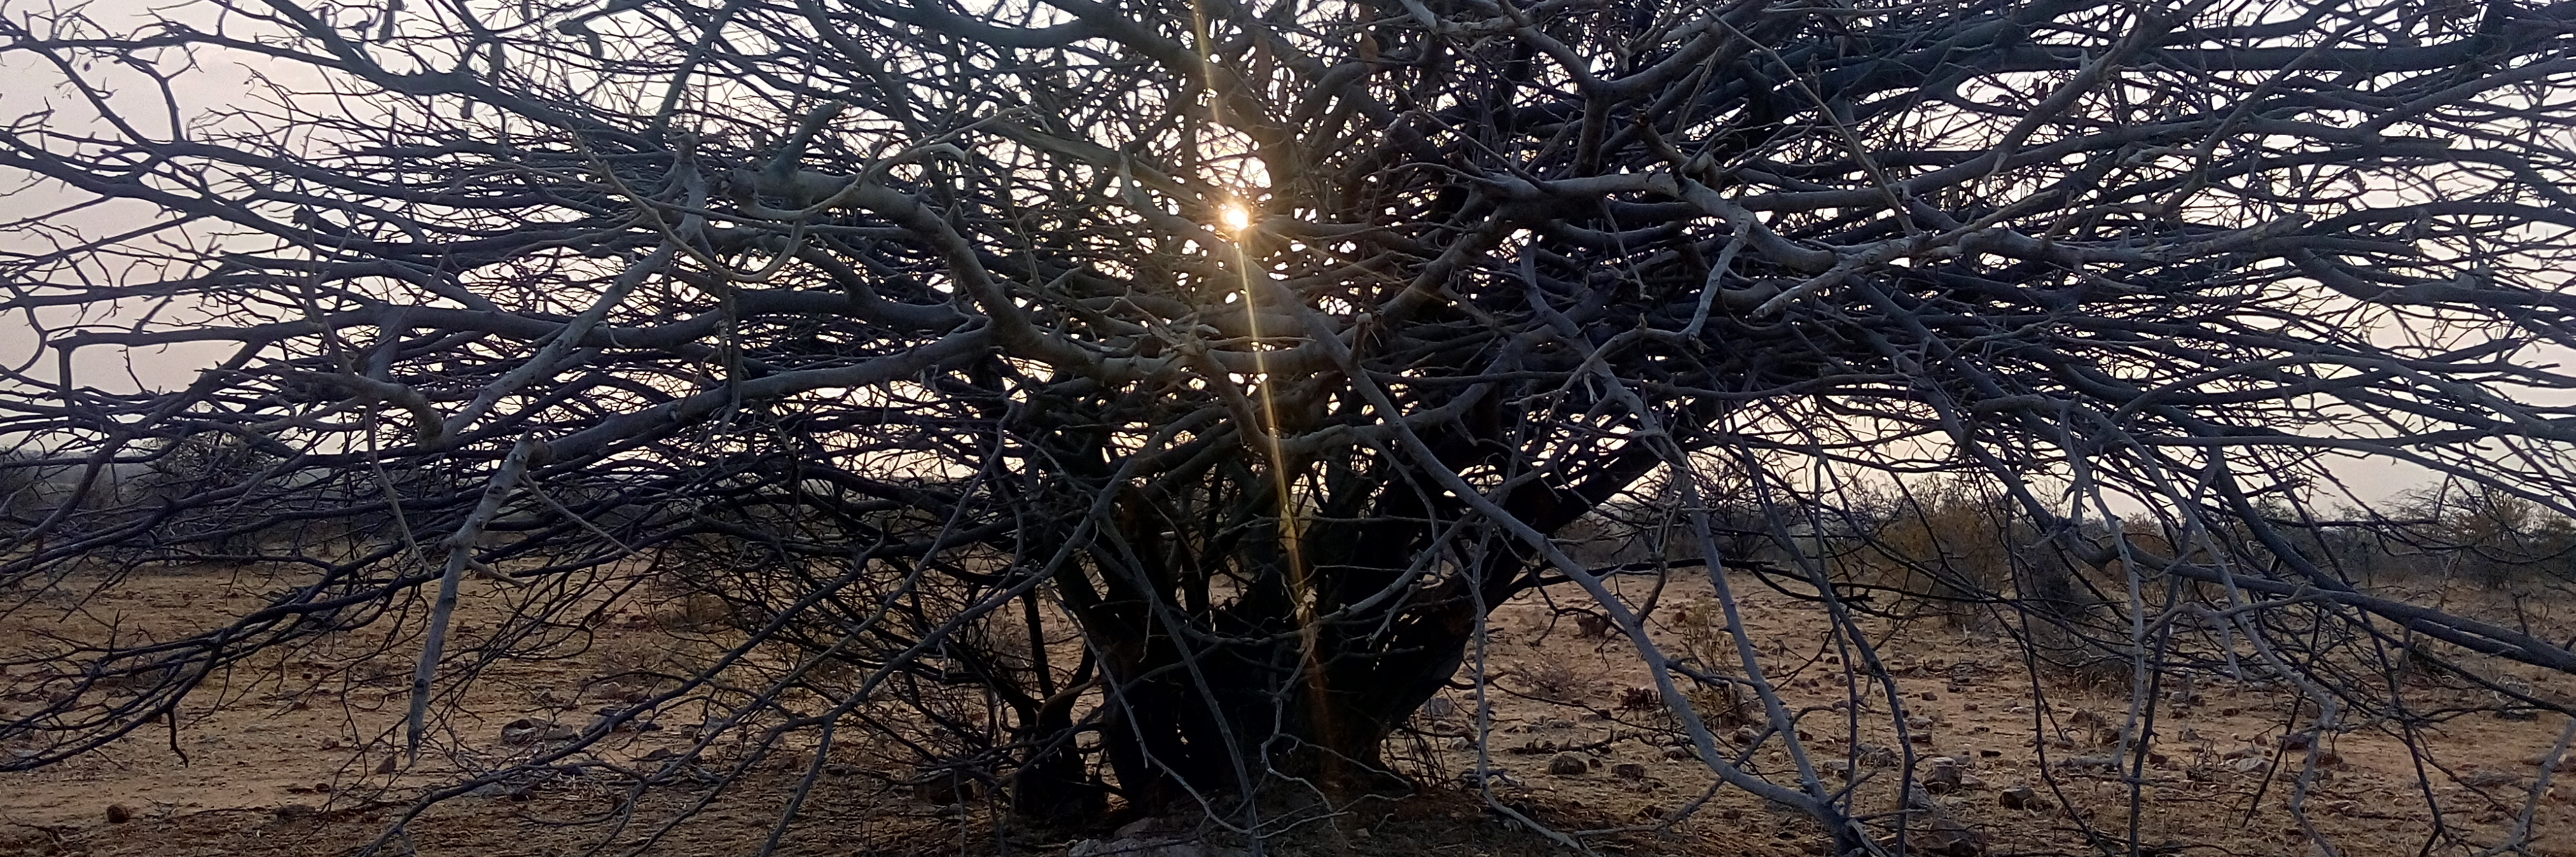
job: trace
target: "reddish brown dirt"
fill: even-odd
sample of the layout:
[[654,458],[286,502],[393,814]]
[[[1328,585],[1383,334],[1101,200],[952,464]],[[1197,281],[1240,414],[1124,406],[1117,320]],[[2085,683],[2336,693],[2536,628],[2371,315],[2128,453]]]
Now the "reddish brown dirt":
[[[663,617],[616,613],[555,660],[499,665],[442,708],[442,732],[418,765],[400,761],[395,737],[413,650],[407,638],[355,631],[224,677],[170,728],[156,726],[75,761],[0,778],[0,854],[343,855],[377,840],[422,791],[536,752],[502,737],[503,724],[524,718],[582,726],[594,708],[632,697],[640,688],[600,679],[696,645]],[[1712,777],[1696,760],[1669,754],[1669,720],[1632,702],[1647,676],[1624,643],[1582,636],[1573,618],[1530,599],[1497,610],[1485,657],[1497,672],[1488,752],[1494,800],[1560,831],[1624,829],[1587,840],[1606,851],[1633,854],[1808,854],[1822,851],[1813,823],[1724,788],[1702,803]],[[2009,642],[1923,620],[1892,634],[1882,653],[1920,734],[1914,755],[1962,760],[1967,783],[1933,797],[1931,814],[1983,841],[1989,854],[2089,854],[2086,830],[2127,837],[2130,795],[2115,773],[2093,766],[2117,722],[2130,706],[2125,682],[2089,686],[2052,674],[2036,684]],[[670,788],[628,804],[623,787],[601,767],[448,800],[409,822],[386,853],[532,855],[641,852],[658,855],[743,855],[757,850],[804,770],[797,758],[761,762],[730,789]],[[2346,854],[2414,854],[2434,831],[2434,812],[2471,842],[2503,841],[2540,773],[2536,760],[2566,723],[2470,714],[2423,734],[2421,759],[2383,725],[2326,736],[2304,800],[2317,833]],[[2203,679],[2196,706],[2164,703],[2136,819],[2142,842],[2174,846],[2156,853],[2318,854],[2318,848],[2287,807],[2307,754],[2280,746],[2295,698],[2285,687]],[[1452,692],[1391,753],[1409,776],[1449,785],[1400,801],[1366,801],[1284,840],[1280,853],[1521,857],[1556,849],[1452,786],[1476,766],[1472,694]],[[1063,853],[1076,834],[997,829],[989,806],[944,809],[909,796],[862,751],[826,773],[781,841],[781,854]],[[245,570],[161,569],[99,593],[51,595],[47,607],[0,616],[0,647],[42,646],[106,632],[166,638],[234,614],[276,581]],[[1794,705],[1819,709],[1802,721],[1819,765],[1849,756],[1842,663],[1830,654],[1814,608],[1743,579],[1746,623]],[[1710,644],[1704,583],[1675,583],[1661,597],[1652,628],[1675,651]],[[2576,856],[2576,783],[2555,783],[2538,797],[2530,853]],[[624,732],[575,761],[624,765],[655,750],[683,745],[695,721],[668,707],[656,731]],[[463,639],[497,625],[518,593],[470,583]],[[1898,770],[1863,761],[1864,805],[1891,810]],[[1860,745],[1898,747],[1882,710],[1863,710]],[[2568,689],[2533,670],[2478,664],[2562,695]],[[2001,805],[2005,788],[2032,785],[2040,800],[2020,809]],[[1786,769],[1776,740],[1748,760],[1758,770]],[[1559,752],[1581,761],[1580,772],[1548,773]],[[702,799],[706,809],[664,831],[665,822]],[[2427,685],[2423,700],[2476,695]],[[2568,625],[2576,604],[2537,624]],[[43,701],[7,698],[12,713]],[[628,808],[625,828],[603,825]],[[2419,760],[2434,785],[2417,786]]]

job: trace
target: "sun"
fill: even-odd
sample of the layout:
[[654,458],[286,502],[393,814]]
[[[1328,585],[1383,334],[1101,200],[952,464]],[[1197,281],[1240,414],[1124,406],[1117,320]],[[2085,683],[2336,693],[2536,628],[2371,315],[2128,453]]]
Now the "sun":
[[1219,211],[1220,224],[1227,232],[1240,233],[1249,228],[1252,223],[1251,211],[1241,203],[1230,202],[1223,205]]

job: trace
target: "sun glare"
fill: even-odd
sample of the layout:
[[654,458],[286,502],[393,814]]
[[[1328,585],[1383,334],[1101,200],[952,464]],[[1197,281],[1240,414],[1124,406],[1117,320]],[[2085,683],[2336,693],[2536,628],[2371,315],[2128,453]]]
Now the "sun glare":
[[1227,203],[1219,211],[1220,225],[1228,232],[1239,233],[1249,228],[1252,222],[1251,212],[1241,203]]

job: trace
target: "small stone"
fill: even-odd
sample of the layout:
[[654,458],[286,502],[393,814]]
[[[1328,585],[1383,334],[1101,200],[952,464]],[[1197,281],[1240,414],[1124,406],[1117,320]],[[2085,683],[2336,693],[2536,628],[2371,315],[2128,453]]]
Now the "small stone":
[[1435,696],[1425,702],[1421,707],[1421,711],[1424,716],[1434,718],[1445,718],[1453,716],[1457,711],[1457,706],[1448,698]]
[[1591,767],[1583,756],[1573,753],[1561,753],[1551,758],[1547,771],[1554,776],[1574,776],[1587,773]]
[[1359,840],[1367,840],[1372,838],[1372,832],[1367,828],[1357,828],[1351,832],[1351,838]]
[[375,773],[381,775],[390,775],[395,773],[397,769],[397,759],[392,755],[386,755],[375,768]]
[[2035,789],[2026,785],[2015,785],[2006,788],[1998,793],[1998,802],[2007,809],[2024,809],[2038,806],[2039,799]]
[[1937,694],[1927,691],[1921,694],[1920,698],[1925,701],[1937,701]]
[[1474,740],[1468,737],[1462,736],[1451,737],[1448,743],[1451,750],[1456,750],[1460,751],[1473,749],[1475,745]]
[[2271,759],[2259,756],[2247,756],[2234,760],[2229,766],[2238,773],[2250,774],[2262,772],[2268,770],[2271,765]]
[[319,813],[318,809],[310,805],[297,803],[292,803],[277,807],[273,811],[274,815],[281,821],[291,821],[310,817]]
[[1962,705],[1962,711],[1970,713],[1975,713],[1981,711],[1978,704],[1971,702]]
[[106,810],[106,817],[108,822],[114,824],[121,824],[131,820],[133,816],[132,809],[120,804],[110,804]]
[[1642,779],[1647,776],[1647,770],[1644,765],[1637,763],[1621,763],[1612,766],[1611,771],[1613,776],[1622,779],[1633,780]]
[[1977,754],[1982,758],[1997,758],[2003,755],[2002,751],[1994,749],[1980,749]]
[[1665,759],[1676,761],[1692,759],[1694,755],[1690,749],[1683,747],[1669,747],[1664,750],[1663,755]]

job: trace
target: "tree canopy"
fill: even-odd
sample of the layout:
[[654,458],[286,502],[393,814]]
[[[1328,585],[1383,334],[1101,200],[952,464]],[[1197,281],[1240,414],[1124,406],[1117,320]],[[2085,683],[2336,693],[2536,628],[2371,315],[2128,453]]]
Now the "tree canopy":
[[[1617,519],[1662,563],[1750,569],[1811,591],[1864,646],[1850,584],[1800,546],[1860,530],[1861,498],[1935,477],[1967,479],[2017,524],[2008,580],[1947,580],[1930,594],[1990,602],[2149,670],[2187,599],[2334,715],[2373,692],[2289,641],[2328,626],[2364,647],[2424,640],[2564,672],[2576,654],[2499,618],[2374,594],[2313,537],[2326,517],[2374,521],[2389,485],[2347,485],[2353,473],[2435,474],[2557,514],[2576,513],[2564,348],[2576,345],[2576,300],[2562,286],[2576,214],[2576,3],[1771,2],[1054,0],[658,0],[387,3],[193,0],[141,11],[0,1],[0,65],[17,82],[0,159],[16,218],[0,225],[0,306],[30,329],[0,384],[0,436],[18,448],[0,586],[101,586],[159,560],[286,563],[305,575],[266,606],[187,639],[77,652],[68,696],[0,724],[54,762],[144,726],[215,672],[263,650],[390,616],[427,624],[408,735],[416,747],[437,691],[661,574],[729,603],[744,656],[780,645],[860,676],[839,685],[784,667],[737,704],[787,707],[811,731],[893,698],[939,719],[942,751],[1011,772],[1022,813],[1073,819],[1112,792],[1132,804],[1379,783],[1384,740],[1469,661],[1486,610],[1531,587],[1574,586],[1646,660],[1713,777],[1815,815],[1845,849],[1874,848],[1871,820],[1817,773],[1749,641],[1723,674],[1674,666],[1603,579],[1622,568],[1564,541],[1581,522]],[[519,617],[528,635],[444,652],[452,607],[486,577],[556,593]],[[1711,683],[1743,687],[1795,764],[1765,767],[1720,746],[1686,692]],[[178,381],[133,383],[105,355],[167,374],[172,354],[206,355]],[[943,685],[998,699],[992,717],[944,709]],[[144,693],[107,694],[107,675],[151,676]],[[675,675],[667,700],[715,679]]]

